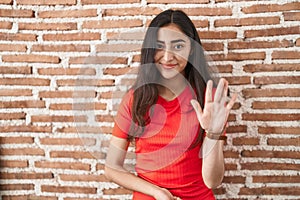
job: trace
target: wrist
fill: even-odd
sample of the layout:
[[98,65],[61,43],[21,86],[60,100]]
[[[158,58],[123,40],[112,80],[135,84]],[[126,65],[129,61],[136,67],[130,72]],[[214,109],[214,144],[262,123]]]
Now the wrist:
[[221,140],[225,141],[227,140],[227,136],[225,135],[224,134],[226,127],[224,127],[222,131],[218,132],[213,132],[205,130],[206,134],[206,137],[212,140]]

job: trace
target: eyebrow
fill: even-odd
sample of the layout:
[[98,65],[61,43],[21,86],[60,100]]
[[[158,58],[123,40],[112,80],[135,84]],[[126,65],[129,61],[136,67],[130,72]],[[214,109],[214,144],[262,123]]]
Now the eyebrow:
[[[179,40],[172,40],[171,43],[173,43],[184,42],[185,44],[186,41],[182,39],[177,39]],[[157,40],[157,42],[161,43],[165,43],[163,41]]]

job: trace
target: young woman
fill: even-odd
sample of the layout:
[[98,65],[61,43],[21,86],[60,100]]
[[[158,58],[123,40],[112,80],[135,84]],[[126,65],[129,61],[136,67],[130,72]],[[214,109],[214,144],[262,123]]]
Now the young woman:
[[[216,89],[209,75],[199,37],[193,24],[186,14],[178,10],[167,10],[156,16],[149,25],[143,44],[141,54],[141,64],[135,84],[124,97],[119,108],[116,118],[106,162],[105,173],[108,179],[124,187],[134,191],[133,200],[169,200],[180,199],[184,200],[215,199],[211,189],[216,187],[221,183],[224,173],[224,165],[223,150],[225,129],[229,113],[236,99],[236,94],[226,103],[228,83],[225,79],[220,79]],[[131,141],[134,141],[136,157],[135,173],[131,173],[123,167],[127,150]]]

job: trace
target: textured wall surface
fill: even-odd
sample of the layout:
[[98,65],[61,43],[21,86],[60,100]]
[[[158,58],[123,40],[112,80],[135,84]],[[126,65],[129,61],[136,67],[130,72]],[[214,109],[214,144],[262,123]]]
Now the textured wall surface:
[[[120,98],[134,79],[139,58],[139,50],[147,24],[158,13],[169,8],[181,9],[187,13],[195,23],[207,54],[222,76],[228,78],[231,90],[239,94],[238,101],[230,115],[228,133],[228,141],[225,150],[226,172],[222,185],[214,191],[218,199],[299,199],[300,193],[300,56],[300,2],[296,0],[195,0],[189,1],[177,0],[0,0],[0,142],[1,146],[0,191],[2,200],[80,200],[103,199],[130,199],[131,192],[107,181],[103,174],[104,162],[113,121]],[[130,167],[134,164],[134,158],[128,157],[127,162]]]

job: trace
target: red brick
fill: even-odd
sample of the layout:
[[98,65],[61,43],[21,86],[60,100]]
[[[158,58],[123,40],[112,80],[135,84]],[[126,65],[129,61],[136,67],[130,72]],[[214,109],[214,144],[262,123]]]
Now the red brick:
[[172,3],[179,4],[204,4],[209,3],[209,0],[192,0],[188,1],[184,0],[148,0],[147,3],[162,4],[174,4]]
[[52,6],[59,5],[76,5],[76,0],[54,0],[50,1],[40,0],[31,1],[33,0],[16,0],[17,5],[54,5]]
[[73,80],[66,79],[62,80],[57,80],[57,85],[60,86],[79,86],[77,87],[86,86],[114,86],[114,81],[113,79],[101,80],[91,79],[87,79]]
[[206,39],[235,39],[237,37],[237,33],[233,31],[198,31],[199,36],[201,40]]
[[101,29],[118,28],[127,28],[142,27],[143,23],[142,20],[137,19],[133,19],[131,20],[107,20],[89,21],[84,21],[82,27],[84,29]]
[[251,17],[253,18],[248,18],[230,19],[226,19],[216,20],[214,25],[217,27],[228,26],[251,26],[266,25],[279,24],[280,22],[280,18],[278,17]]
[[82,159],[105,159],[105,154],[101,152],[91,152],[73,151],[51,151],[50,153],[50,157],[53,158],[65,158]]
[[252,103],[252,108],[255,109],[300,109],[300,101],[271,101],[273,102],[267,101],[256,101]]
[[83,91],[78,91],[80,90],[74,91],[69,91],[65,90],[67,91],[40,91],[39,93],[39,97],[42,98],[92,98],[96,96],[96,92],[94,91],[87,91],[89,90]]
[[92,146],[96,144],[96,143],[95,139],[89,138],[40,138],[40,143],[43,145],[58,145],[63,146],[67,145],[78,146],[84,146],[82,145],[88,146]]
[[300,183],[300,176],[279,176],[275,175],[277,176],[253,176],[253,183]]
[[108,181],[104,175],[75,175],[71,174],[73,175],[63,174],[59,174],[60,179],[63,181],[72,181],[76,182],[74,181],[87,182],[108,182]]
[[87,194],[96,194],[97,192],[97,188],[85,187],[67,186],[58,186],[42,185],[41,187],[41,191],[44,192],[61,193],[70,193],[74,194],[78,193]]
[[45,103],[44,101],[36,100],[26,100],[24,101],[0,101],[0,108],[45,108]]
[[90,170],[90,166],[89,164],[85,164],[81,162],[58,162],[40,161],[36,161],[34,165],[38,168],[43,168],[60,169],[65,169],[76,170],[80,170],[89,171]]
[[263,37],[274,36],[288,35],[293,34],[300,34],[300,27],[298,26],[294,27],[288,27],[286,28],[282,27],[278,28],[273,28],[258,30],[246,30],[245,33],[245,38]]
[[32,90],[30,89],[0,89],[0,96],[32,96]]
[[[62,133],[82,133],[95,134],[99,134],[99,132],[101,133],[104,126],[99,127],[95,126],[97,127],[92,126],[94,127],[86,126],[78,126],[74,127],[69,127],[57,128],[57,130],[55,131]],[[111,126],[110,128],[112,128]]]
[[245,183],[246,179],[245,177],[239,176],[226,176],[224,177],[222,182],[225,183],[234,184],[241,183],[241,184]]
[[225,163],[225,169],[226,171],[237,170],[237,165],[232,163]]
[[239,153],[235,151],[225,150],[224,153],[224,157],[227,158],[239,158]]
[[114,122],[114,117],[110,115],[96,115],[96,121],[101,122]]
[[254,113],[256,114],[249,113],[245,113],[243,114],[242,115],[242,119],[246,121],[299,121],[300,119],[300,114],[276,114],[266,113],[262,114]]
[[2,198],[2,200],[58,200],[58,198],[57,197],[43,196],[27,195],[3,195]]
[[192,20],[193,23],[196,28],[200,28],[209,27],[209,21],[207,20]]
[[272,58],[275,59],[299,59],[300,55],[300,51],[274,51],[272,54]]
[[196,7],[192,8],[184,8],[180,10],[184,11],[187,15],[192,16],[200,16],[198,15],[205,16],[228,16],[232,15],[232,10],[231,8],[223,7],[219,7],[207,8],[209,7],[203,8],[199,7],[195,8]]
[[0,137],[0,144],[33,144],[34,142],[34,138],[32,137]]
[[244,97],[248,98],[263,97],[296,97],[300,96],[300,89],[296,88],[290,88],[286,89],[244,89],[242,92]]
[[299,64],[296,64],[291,63],[287,64],[249,64],[244,66],[243,69],[246,72],[254,73],[257,72],[269,72],[286,71],[300,71]]
[[7,51],[16,52],[26,52],[27,48],[27,46],[26,45],[18,44],[0,44],[0,50],[3,52]]
[[261,13],[272,12],[285,11],[294,10],[298,8],[299,8],[300,4],[299,2],[291,2],[293,3],[279,4],[268,4],[270,5],[259,4],[243,8],[242,7],[242,12],[247,13]]
[[[11,22],[7,22],[3,21],[5,22],[0,22],[0,29],[12,29],[12,27],[13,23]],[[3,34],[0,35],[1,38],[1,35],[5,35]]]
[[27,172],[11,173],[4,172],[0,173],[0,178],[3,179],[53,179],[54,177],[52,173],[51,172],[45,173],[39,173]]
[[123,31],[121,32],[107,32],[106,36],[108,40],[133,40],[138,41],[138,40],[142,41],[144,39],[145,33],[144,31]]
[[237,77],[233,76],[235,77],[231,76],[233,77],[228,77],[224,78],[229,82],[230,85],[235,85],[250,84],[251,82],[251,77],[244,76],[240,77],[239,76]]
[[295,159],[299,158],[300,154],[300,152],[288,151],[278,151],[256,150],[243,150],[241,153],[242,157],[251,157],[268,158],[288,158]]
[[209,51],[222,51],[224,48],[224,44],[222,43],[202,43],[202,46],[204,50]]
[[36,63],[58,63],[60,62],[60,58],[56,56],[41,55],[31,54],[24,54],[20,55],[3,55],[2,58],[4,62],[19,62]]
[[163,11],[159,8],[155,7],[148,7],[144,8],[138,7],[132,7],[130,8],[122,8],[104,9],[103,12],[103,16],[128,16],[147,15],[156,15]]
[[267,143],[268,145],[277,146],[300,146],[300,138],[298,137],[296,138],[268,138]]
[[243,137],[239,137],[237,138],[233,138],[232,140],[232,144],[236,146],[241,145],[259,145],[259,138],[249,138]]
[[0,33],[0,40],[11,41],[36,41],[37,39],[37,35],[33,34],[19,33]]
[[4,17],[19,18],[29,18],[34,17],[34,12],[31,10],[26,10],[10,9],[0,9],[0,17]]
[[13,190],[11,191],[19,190],[34,190],[34,185],[32,184],[1,184],[0,186],[0,190],[3,191]]
[[86,5],[87,3],[87,5],[94,4],[98,5],[99,4],[122,4],[126,3],[124,4],[131,3],[140,3],[140,0],[81,0],[82,5]]
[[244,133],[247,133],[247,126],[243,125],[239,125],[235,126],[230,126],[226,129],[226,133],[242,133],[240,132]]
[[277,127],[263,127],[259,126],[258,128],[258,132],[261,134],[286,134],[284,135],[289,134],[300,134],[300,128],[298,127],[281,127],[283,126]]
[[32,116],[31,117],[31,121],[34,122],[76,122],[87,122],[87,116],[65,116],[51,115],[53,116],[45,115],[34,115]]
[[36,78],[3,78],[1,79],[0,80],[0,84],[3,85],[23,85],[40,86],[49,86],[50,84],[50,80],[46,79]]
[[214,61],[235,61],[252,60],[264,60],[265,58],[265,52],[261,52],[245,53],[235,53],[231,52],[225,55],[223,54],[217,54],[209,55],[210,58]]
[[264,85],[271,84],[299,84],[300,82],[300,76],[271,76],[267,77],[255,77],[254,80],[254,84],[260,84]]
[[281,163],[263,162],[250,162],[246,163],[241,163],[241,169],[244,170],[299,170],[300,165],[299,164],[291,163]]
[[39,70],[38,68],[38,73],[42,75],[96,75],[96,70],[93,68],[40,68]]
[[71,57],[69,61],[70,64],[127,64],[128,59],[124,57],[106,56],[92,56],[88,57]]
[[24,168],[28,167],[28,161],[10,160],[5,160],[1,159],[0,162],[0,167],[3,168]]
[[291,47],[294,45],[293,41],[289,40],[283,40],[279,41],[250,41],[252,42],[247,41],[229,42],[228,45],[228,49],[249,49],[266,48],[282,48]]
[[64,33],[60,34],[44,34],[43,36],[43,40],[48,41],[83,41],[100,40],[101,38],[101,34],[99,33]]
[[132,194],[132,191],[124,188],[115,188],[113,189],[104,189],[103,192],[104,195],[111,195],[126,194]]
[[24,120],[26,116],[26,114],[21,112],[19,113],[2,113],[4,112],[0,113],[0,120]]
[[13,0],[0,0],[0,3],[3,4],[7,4],[12,5],[13,4]]
[[291,187],[293,186],[287,187],[272,187],[268,186],[270,187],[250,188],[244,187],[240,188],[239,195],[253,195],[257,194],[272,195],[289,195],[296,196],[300,195],[300,187]]
[[9,148],[2,148],[0,152],[1,155],[6,155],[4,156],[11,155],[11,156],[14,155],[31,156],[44,156],[45,154],[44,150],[43,149],[35,148],[13,148],[15,149]]
[[22,30],[61,30],[59,31],[66,30],[76,30],[77,28],[77,23],[19,23],[19,29]]
[[50,104],[49,108],[52,110],[80,110],[84,111],[89,110],[105,110],[107,106],[107,104],[103,103],[69,103],[60,103],[54,104]]
[[72,44],[68,44],[66,45],[33,45],[31,50],[34,52],[89,52],[90,50],[90,46],[88,45]]
[[91,17],[95,17],[99,14],[97,14],[97,9],[81,9],[79,10],[57,10],[45,11],[41,11],[38,13],[38,17],[41,18],[74,18]]
[[140,51],[142,46],[141,44],[137,44],[127,43],[129,44],[123,43],[125,44],[121,43],[123,44],[102,44],[96,45],[96,51],[99,52],[127,52]]
[[106,75],[120,75],[129,74],[127,73],[134,74],[131,72],[135,71],[134,69],[129,67],[124,67],[126,68],[107,68],[103,70],[103,74]]
[[19,66],[13,67],[5,66],[1,66],[0,69],[0,73],[3,74],[32,74],[32,69],[31,67],[27,67]]
[[285,12],[283,14],[285,22],[286,21],[300,21],[300,12]]
[[42,133],[48,133],[52,132],[52,127],[50,126],[41,126],[25,125],[16,126],[10,125],[12,126],[0,126],[0,132],[25,132]]
[[296,46],[300,46],[300,39],[297,39],[296,42]]

